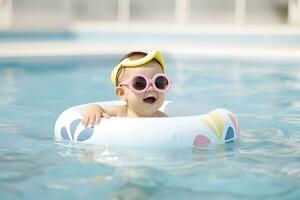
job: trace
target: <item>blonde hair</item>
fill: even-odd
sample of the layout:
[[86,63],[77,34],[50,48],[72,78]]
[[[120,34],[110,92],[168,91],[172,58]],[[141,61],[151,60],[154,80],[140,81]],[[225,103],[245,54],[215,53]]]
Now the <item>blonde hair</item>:
[[[135,52],[130,52],[123,56],[118,62],[119,63],[123,61],[124,59],[129,58],[131,60],[136,60],[144,57],[148,55],[147,53],[139,51],[133,51]],[[126,66],[121,66],[117,73],[116,78],[116,86],[120,85],[119,84],[119,83],[118,79],[122,71],[125,70]],[[154,60],[161,65],[159,61],[158,62],[155,58],[151,59]]]

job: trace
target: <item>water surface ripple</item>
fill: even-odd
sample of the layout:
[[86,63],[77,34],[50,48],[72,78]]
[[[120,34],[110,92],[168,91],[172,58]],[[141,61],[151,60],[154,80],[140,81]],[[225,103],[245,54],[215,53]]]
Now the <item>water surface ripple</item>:
[[168,71],[174,84],[167,98],[177,101],[188,101],[199,105],[200,110],[204,112],[217,107],[226,107],[236,114],[240,123],[241,135],[238,141],[224,145],[213,145],[203,149],[180,148],[135,148],[87,145],[64,142],[55,142],[53,134],[54,122],[59,113],[71,106],[83,103],[115,99],[112,86],[109,81],[110,70],[118,56],[96,58],[28,60],[9,62],[0,60],[0,199],[122,199],[300,199],[300,193],[300,71],[300,63],[287,61],[220,59],[181,58],[167,57]]

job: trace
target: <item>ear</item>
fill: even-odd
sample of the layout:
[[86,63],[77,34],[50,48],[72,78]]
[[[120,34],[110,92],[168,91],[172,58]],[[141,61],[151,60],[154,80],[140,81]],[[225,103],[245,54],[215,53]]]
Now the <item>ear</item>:
[[118,85],[115,89],[115,92],[117,96],[118,96],[120,100],[126,100],[125,96],[125,92],[123,88],[119,86]]

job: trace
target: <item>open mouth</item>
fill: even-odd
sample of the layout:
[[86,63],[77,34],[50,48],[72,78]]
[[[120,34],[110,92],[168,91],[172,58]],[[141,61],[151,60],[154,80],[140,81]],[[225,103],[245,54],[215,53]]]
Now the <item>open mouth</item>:
[[151,104],[155,103],[155,102],[157,99],[155,97],[151,96],[149,97],[147,97],[142,100],[145,102]]

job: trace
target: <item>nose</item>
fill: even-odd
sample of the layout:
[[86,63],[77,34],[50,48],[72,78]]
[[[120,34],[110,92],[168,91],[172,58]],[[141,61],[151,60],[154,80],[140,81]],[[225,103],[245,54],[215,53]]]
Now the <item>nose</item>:
[[150,87],[146,90],[149,91],[154,91],[154,87],[153,87],[152,83],[148,86]]

